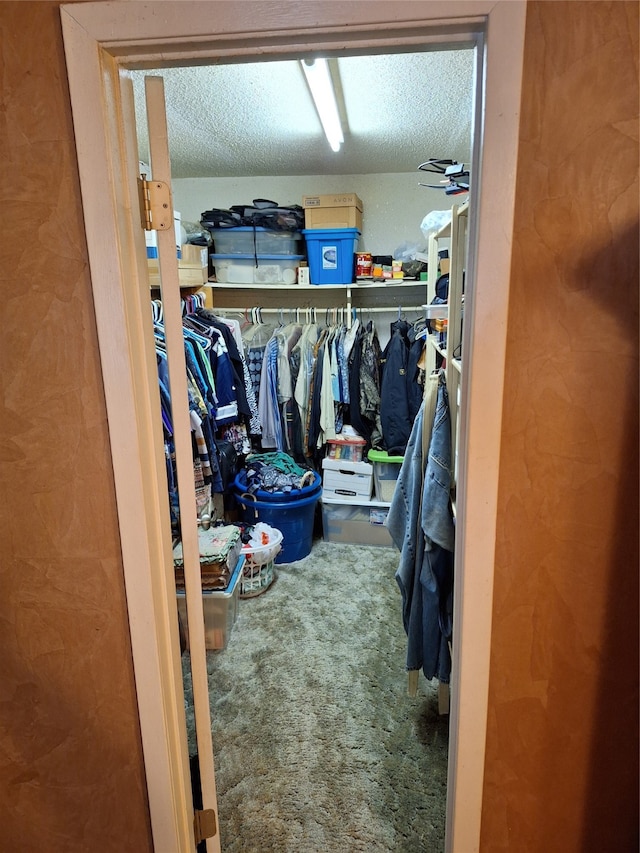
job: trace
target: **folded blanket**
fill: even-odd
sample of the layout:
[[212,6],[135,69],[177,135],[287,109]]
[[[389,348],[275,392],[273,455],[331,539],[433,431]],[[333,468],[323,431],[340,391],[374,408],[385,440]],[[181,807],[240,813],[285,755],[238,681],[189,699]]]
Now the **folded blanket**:
[[[225,589],[237,564],[241,551],[242,545],[239,528],[233,525],[211,527],[207,530],[199,529],[198,536],[202,585],[203,590]],[[174,548],[173,553],[176,582],[176,586],[179,590],[184,588],[184,561],[181,541]]]

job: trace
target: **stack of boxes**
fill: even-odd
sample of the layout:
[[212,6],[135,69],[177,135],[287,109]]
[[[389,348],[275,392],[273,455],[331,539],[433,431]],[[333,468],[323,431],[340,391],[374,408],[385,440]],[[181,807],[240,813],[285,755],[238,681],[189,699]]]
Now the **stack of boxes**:
[[237,284],[267,284],[290,285],[296,283],[298,266],[304,258],[303,236],[300,231],[270,230],[262,227],[240,226],[210,230],[214,244],[214,252],[211,256],[218,282]]
[[[181,214],[174,210],[174,226],[179,275],[179,283],[181,287],[200,287],[208,281],[208,250],[206,246],[199,246],[188,244],[181,244]],[[149,281],[150,287],[154,288],[160,287],[160,276],[157,237],[157,232],[153,230],[145,232]]]
[[305,214],[305,228],[303,232],[306,238],[311,284],[318,285],[330,285],[351,284],[355,279],[355,270],[354,257],[362,230],[362,219],[363,205],[361,199],[354,193],[309,196],[303,196],[303,206]]
[[179,274],[179,278],[181,286],[190,286],[199,287],[208,282],[208,248],[205,246],[201,246],[189,244],[183,244],[178,262]]
[[[389,532],[384,525],[392,498],[387,495],[387,489],[377,488],[376,463],[372,464],[361,459],[364,441],[360,439],[355,441],[338,441],[330,443],[329,455],[323,460],[323,487],[322,496],[323,536],[326,541],[355,544],[388,546],[392,544]],[[376,485],[375,497],[371,498],[375,481]]]

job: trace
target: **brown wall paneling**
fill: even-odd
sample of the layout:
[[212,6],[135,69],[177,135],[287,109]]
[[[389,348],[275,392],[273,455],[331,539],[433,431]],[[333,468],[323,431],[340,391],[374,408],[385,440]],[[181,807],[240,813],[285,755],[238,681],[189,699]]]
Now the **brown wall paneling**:
[[545,3],[528,7],[505,393],[499,507],[502,526],[497,545],[488,734],[482,828],[482,851],[617,851],[637,849],[638,796],[638,3]]
[[3,101],[1,194],[3,212],[0,317],[1,336],[2,440],[0,455],[0,528],[3,532],[3,551],[0,563],[0,720],[0,785],[4,812],[0,827],[0,849],[9,851],[145,851],[151,845],[104,399],[88,268],[58,3],[0,3],[0,28]]

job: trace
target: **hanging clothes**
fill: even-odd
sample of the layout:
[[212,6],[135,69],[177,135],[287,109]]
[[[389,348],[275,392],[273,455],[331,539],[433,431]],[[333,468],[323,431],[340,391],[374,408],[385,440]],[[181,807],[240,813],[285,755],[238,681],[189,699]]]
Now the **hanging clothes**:
[[275,448],[279,451],[283,451],[283,433],[278,402],[277,379],[278,343],[276,337],[272,336],[265,349],[261,378],[259,401],[259,410],[262,432],[262,446],[266,449]]
[[409,365],[409,345],[408,334],[411,325],[405,320],[399,319],[391,324],[391,337],[382,355],[381,401],[380,413],[384,447],[390,455],[399,456],[404,454],[410,435],[413,423],[409,413],[408,383]]
[[380,413],[383,438],[382,447],[391,455],[404,455],[414,421],[421,404],[423,389],[420,381],[422,372],[418,366],[423,348],[423,341],[416,338],[415,326],[405,320],[399,319],[390,326],[391,336],[382,355]]
[[349,415],[351,424],[358,434],[364,438],[369,447],[381,446],[382,432],[380,417],[380,372],[381,350],[375,326],[370,321],[366,327],[359,326],[355,336],[349,358]]
[[[435,410],[431,428],[423,403],[414,422],[386,523],[394,543],[401,552],[396,579],[402,594],[402,620],[408,640],[406,666],[408,671],[422,670],[427,679],[437,678],[444,683],[449,683],[451,667],[449,644],[452,632],[451,620],[453,579],[453,558],[455,531],[450,499],[451,475],[451,425],[447,390],[442,376],[438,373],[435,380],[429,377],[428,381],[437,383]],[[424,443],[428,450],[423,452],[423,432],[430,433]]]
[[281,327],[274,332],[278,345],[277,376],[277,389],[278,403],[281,418],[284,448],[291,456],[301,443],[299,436],[300,432],[300,425],[293,397],[294,391],[291,358],[292,352],[302,333],[302,325],[293,323]]
[[308,427],[312,398],[313,376],[316,355],[315,350],[320,334],[320,327],[315,323],[308,323],[303,328],[300,338],[292,350],[292,357],[291,364],[295,403],[298,411],[299,421],[299,437],[298,441],[302,457],[299,461],[306,459],[310,456],[308,437]]
[[194,316],[187,318],[185,325],[195,329],[215,340],[215,332],[221,337],[229,357],[237,400],[238,412],[240,419],[248,424],[250,432],[255,435],[260,435],[260,422],[258,414],[258,409],[248,367],[245,358],[238,322],[220,318],[213,312],[207,309],[199,309]]

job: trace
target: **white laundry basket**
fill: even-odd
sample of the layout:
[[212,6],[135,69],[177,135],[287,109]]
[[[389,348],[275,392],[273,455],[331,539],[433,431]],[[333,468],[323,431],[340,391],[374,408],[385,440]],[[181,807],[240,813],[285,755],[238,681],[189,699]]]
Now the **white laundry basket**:
[[242,551],[245,561],[240,586],[240,598],[250,598],[261,594],[267,590],[273,581],[275,576],[274,561],[281,549],[283,537],[282,532],[265,524],[259,524],[260,530],[268,535],[270,541],[261,545],[244,545]]

